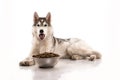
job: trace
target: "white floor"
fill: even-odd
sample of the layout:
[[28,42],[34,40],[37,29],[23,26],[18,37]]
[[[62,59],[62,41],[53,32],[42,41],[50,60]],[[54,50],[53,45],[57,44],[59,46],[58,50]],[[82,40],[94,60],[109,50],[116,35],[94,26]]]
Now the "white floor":
[[[118,80],[120,79],[119,75],[120,71],[119,67],[119,61],[120,59],[116,59],[120,57],[118,57],[113,55],[113,58],[111,57],[112,55],[104,56],[103,54],[103,58],[102,60],[92,61],[94,62],[80,60],[76,61],[66,60],[60,60],[57,65],[53,68],[49,69],[41,69],[37,67],[39,66],[25,67],[21,67],[18,65],[19,63],[15,57],[13,56],[6,57],[6,60],[4,58],[0,58],[1,66],[0,70],[1,74],[0,79],[3,80],[78,80],[82,79],[87,80],[100,80],[104,79],[113,80]],[[111,54],[113,53],[108,53]],[[5,61],[3,61],[4,59]]]
[[[26,0],[3,0],[0,3],[0,56],[0,80],[120,80],[120,35],[120,1],[118,0],[81,0],[83,1],[77,0],[69,0],[69,2],[64,0],[32,0],[34,1]],[[46,15],[48,11],[50,11],[52,15],[52,24],[54,28],[54,30],[55,36],[64,38],[75,37],[81,38],[83,39],[92,46],[95,50],[99,51],[102,55],[102,59],[101,60],[93,61],[93,62],[81,60],[76,61],[66,60],[60,60],[56,66],[54,68],[50,69],[40,69],[36,66],[26,67],[20,67],[18,63],[28,55],[30,50],[32,37],[31,32],[34,11],[38,11],[41,17]],[[46,4],[47,6],[44,5]]]

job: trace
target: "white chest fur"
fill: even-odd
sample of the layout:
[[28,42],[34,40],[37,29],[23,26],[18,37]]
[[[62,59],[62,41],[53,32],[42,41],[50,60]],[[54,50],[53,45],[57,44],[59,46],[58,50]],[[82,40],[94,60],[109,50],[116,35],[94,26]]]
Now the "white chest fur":
[[51,47],[53,47],[50,40],[46,40],[48,41],[40,41],[40,42],[39,46],[40,44],[39,49],[39,53],[49,52],[53,52],[53,48]]

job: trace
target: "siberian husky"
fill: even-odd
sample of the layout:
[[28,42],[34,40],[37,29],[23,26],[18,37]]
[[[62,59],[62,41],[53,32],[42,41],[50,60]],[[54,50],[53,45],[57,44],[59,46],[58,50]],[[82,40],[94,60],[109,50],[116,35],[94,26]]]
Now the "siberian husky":
[[81,40],[76,38],[62,39],[54,37],[53,32],[52,26],[51,23],[51,16],[50,12],[48,13],[46,17],[39,17],[36,11],[34,14],[34,20],[33,18],[34,23],[32,28],[33,42],[32,48],[29,56],[22,61],[20,63],[21,66],[30,66],[35,64],[34,59],[33,61],[32,55],[34,55],[46,52],[51,52],[59,54],[61,58],[67,59],[78,60],[84,59],[92,61],[96,59],[100,59],[101,57],[101,55],[96,51],[89,47],[85,42]]

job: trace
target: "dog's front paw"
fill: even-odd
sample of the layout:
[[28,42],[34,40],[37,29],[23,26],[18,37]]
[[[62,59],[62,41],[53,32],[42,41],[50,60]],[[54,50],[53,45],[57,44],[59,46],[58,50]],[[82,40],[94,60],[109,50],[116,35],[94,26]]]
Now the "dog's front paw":
[[18,64],[21,66],[31,66],[35,64],[36,63],[32,60],[33,61],[22,61]]

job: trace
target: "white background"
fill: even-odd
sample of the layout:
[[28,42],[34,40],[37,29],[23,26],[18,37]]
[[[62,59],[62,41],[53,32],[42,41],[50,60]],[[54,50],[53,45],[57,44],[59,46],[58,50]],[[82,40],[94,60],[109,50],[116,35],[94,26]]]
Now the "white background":
[[[120,31],[119,33],[120,27],[120,1],[118,0],[4,0],[0,1],[0,56],[0,80],[81,80],[101,80],[105,79],[110,80],[120,80],[119,73],[120,75],[120,57],[119,59],[120,53],[119,49],[120,41],[119,43],[120,37],[119,38]],[[35,67],[23,68],[25,67],[19,67],[19,62],[26,57],[29,53],[31,46],[32,36],[31,31],[33,23],[33,16],[34,10],[38,12],[39,16],[46,16],[47,12],[51,12],[52,18],[52,25],[54,29],[54,34],[56,37],[65,38],[75,37],[80,38],[84,40],[95,49],[100,52],[101,52],[102,56],[103,56],[101,61],[94,62],[78,61],[72,62],[74,61],[60,61],[56,68],[49,70],[45,70],[39,69]]]

